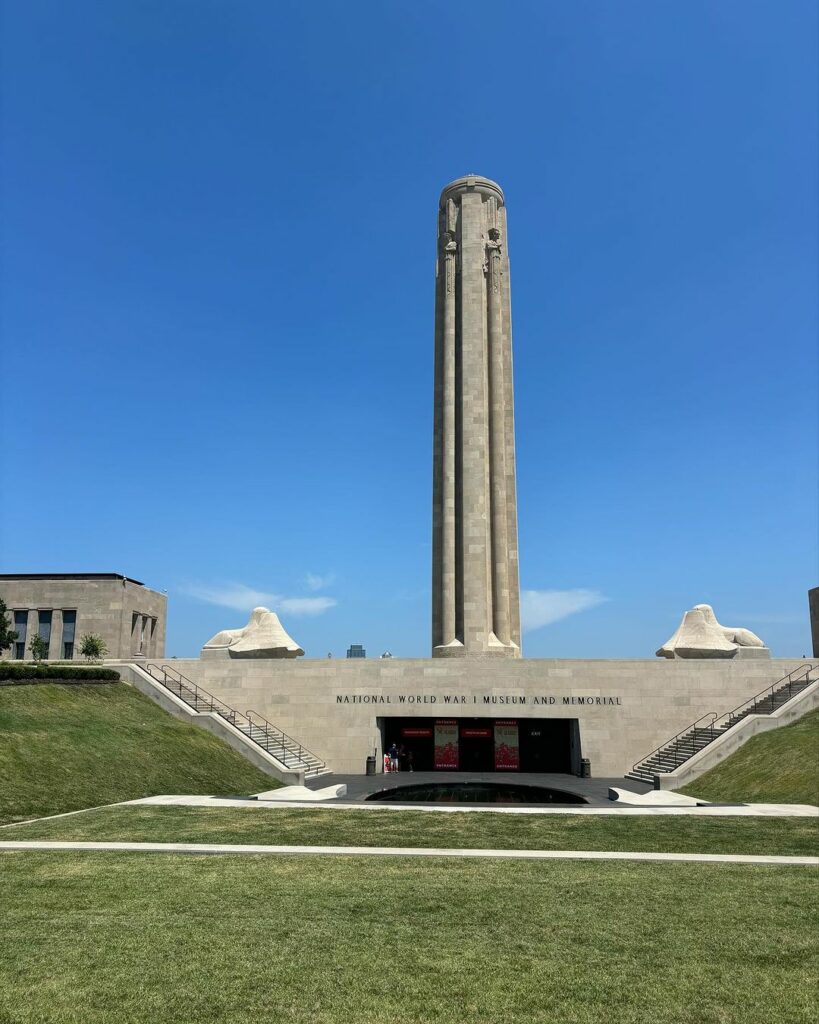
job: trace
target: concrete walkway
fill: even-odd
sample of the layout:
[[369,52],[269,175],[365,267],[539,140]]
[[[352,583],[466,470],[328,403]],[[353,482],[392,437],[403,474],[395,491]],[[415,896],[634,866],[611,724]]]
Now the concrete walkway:
[[819,866],[819,857],[608,851],[503,850],[483,849],[373,847],[339,846],[268,845],[187,843],[28,841],[0,841],[0,851],[125,852],[179,854],[268,855],[398,856],[409,857],[488,858],[523,860],[599,860],[708,863],[722,864]]
[[609,789],[613,787],[625,787],[639,794],[652,790],[652,785],[619,777],[581,778],[566,773],[476,772],[439,771],[435,772],[416,772],[380,773],[373,776],[360,775],[333,774],[316,779],[307,780],[306,787],[316,789],[335,784],[345,784],[347,792],[344,799],[351,803],[363,803],[376,794],[406,787],[422,785],[483,784],[510,786],[532,790],[531,805],[536,806],[553,806],[563,801],[548,798],[544,792],[542,800],[534,799],[538,791],[549,790],[568,793],[589,806],[609,804]]
[[159,795],[113,805],[118,807],[140,805],[167,806],[187,806],[204,808],[227,807],[251,809],[264,807],[272,811],[284,808],[306,808],[325,811],[415,811],[437,813],[488,813],[495,814],[612,816],[675,815],[710,816],[819,817],[819,807],[805,805],[771,804],[674,806],[626,805],[611,801],[605,806],[579,805],[531,805],[419,803],[352,803],[335,800],[331,802],[307,802],[289,801],[285,804],[253,798],[226,798],[192,795]]

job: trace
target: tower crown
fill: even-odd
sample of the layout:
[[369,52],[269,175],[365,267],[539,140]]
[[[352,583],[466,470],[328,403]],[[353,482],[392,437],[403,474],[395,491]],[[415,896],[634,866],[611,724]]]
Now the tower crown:
[[504,202],[504,195],[500,186],[490,179],[477,175],[466,175],[451,182],[442,190],[439,203],[442,208],[445,204],[447,199],[453,199],[464,193],[475,192],[489,196],[494,196],[502,206]]

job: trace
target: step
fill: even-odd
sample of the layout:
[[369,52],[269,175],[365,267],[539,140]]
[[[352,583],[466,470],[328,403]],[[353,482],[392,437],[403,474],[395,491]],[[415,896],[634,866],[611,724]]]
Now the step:
[[[652,757],[669,758],[689,757],[705,748],[706,745],[689,748],[675,748],[663,750]],[[649,761],[649,758],[644,759]]]

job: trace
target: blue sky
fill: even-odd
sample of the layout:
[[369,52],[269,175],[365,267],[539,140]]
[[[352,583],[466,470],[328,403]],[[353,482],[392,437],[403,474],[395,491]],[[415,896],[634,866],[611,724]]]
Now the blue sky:
[[710,602],[723,622],[752,628],[782,657],[809,651],[806,589],[817,584],[817,14],[814,0],[723,0],[443,4],[436,2],[55,2],[3,4],[2,330],[4,470],[0,503],[1,571],[117,571],[169,592],[169,655],[192,655],[218,629],[241,625],[253,603],[270,604],[310,656],[341,655],[351,642],[404,657],[429,654],[433,279],[437,196],[445,182],[470,171],[499,180],[507,194],[512,272],[521,570],[526,612],[525,655],[533,657],[651,657],[693,603]]

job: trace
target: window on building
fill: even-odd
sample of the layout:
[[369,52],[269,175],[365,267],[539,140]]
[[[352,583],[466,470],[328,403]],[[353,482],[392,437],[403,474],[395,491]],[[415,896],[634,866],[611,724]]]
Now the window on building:
[[[52,619],[53,615],[52,610],[40,610],[38,614],[38,631],[39,635],[45,642],[47,646],[50,646]],[[50,655],[46,653],[46,658]]]
[[17,633],[17,638],[14,647],[14,658],[22,661],[25,657],[25,650],[27,634],[28,610],[18,610],[14,612],[14,629]]
[[73,660],[76,625],[76,610],[63,610],[63,627],[62,640],[63,650],[62,657],[66,660]]

